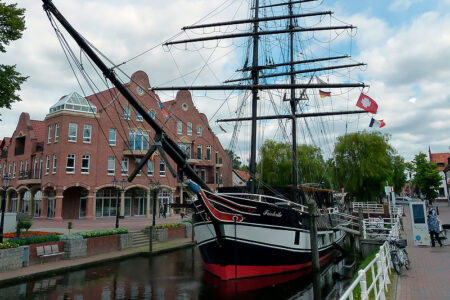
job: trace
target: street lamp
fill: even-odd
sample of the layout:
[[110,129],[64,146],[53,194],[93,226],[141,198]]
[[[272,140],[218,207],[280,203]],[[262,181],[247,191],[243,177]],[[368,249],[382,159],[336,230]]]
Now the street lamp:
[[0,231],[0,243],[3,243],[3,239],[4,223],[4,218],[6,203],[6,192],[8,187],[9,187],[10,180],[9,173],[2,178],[2,187],[4,191],[4,197],[2,197],[1,209],[2,213],[1,212]]
[[[121,181],[121,186],[123,194],[124,193],[126,186],[126,184],[127,180],[123,178]],[[119,217],[122,219],[124,219],[124,215]],[[120,210],[121,212],[121,207],[122,203],[120,203]]]
[[153,217],[152,222],[152,226],[155,226],[156,206],[157,200],[157,196],[159,192],[160,187],[160,183],[159,181],[155,184],[151,178],[149,182],[151,192],[153,192],[153,206],[152,213]]
[[[116,221],[115,228],[118,228],[119,226],[119,210],[118,212],[119,206],[119,200],[120,202],[119,195],[116,200]],[[117,178],[115,176],[112,181],[113,188],[116,192],[116,186],[118,182]]]

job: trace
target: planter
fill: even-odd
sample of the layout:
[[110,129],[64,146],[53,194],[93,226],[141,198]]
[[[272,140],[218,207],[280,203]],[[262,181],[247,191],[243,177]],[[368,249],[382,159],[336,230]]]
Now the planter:
[[192,237],[192,224],[190,223],[186,223],[184,224],[185,226],[185,237]]
[[186,234],[186,230],[184,226],[180,227],[178,227],[168,228],[168,240],[180,239],[185,238]]
[[153,232],[152,239],[158,241],[167,241],[168,239],[168,229],[166,228],[162,228],[164,229],[153,229]]
[[97,237],[87,238],[87,254],[88,256],[98,254],[114,251],[115,251],[119,249],[119,236],[120,235],[116,234],[114,235],[110,235]]
[[0,272],[13,270],[17,269],[22,268],[23,264],[24,247],[17,247],[19,248],[0,249]]

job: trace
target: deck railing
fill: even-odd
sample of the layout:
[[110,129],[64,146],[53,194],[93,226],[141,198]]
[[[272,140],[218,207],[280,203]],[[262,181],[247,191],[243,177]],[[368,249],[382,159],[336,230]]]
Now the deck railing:
[[384,208],[383,204],[376,203],[360,202],[353,202],[353,212],[358,212],[359,208],[362,208],[364,213],[384,213]]
[[400,224],[400,217],[401,216],[397,215],[390,218],[369,218],[363,220],[363,238],[368,239],[366,238],[374,239],[383,240],[390,236],[397,237],[399,236]]

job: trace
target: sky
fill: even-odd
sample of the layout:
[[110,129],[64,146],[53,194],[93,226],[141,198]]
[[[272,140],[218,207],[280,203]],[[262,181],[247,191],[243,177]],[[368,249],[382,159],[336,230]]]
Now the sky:
[[[366,67],[357,69],[351,77],[371,86],[363,91],[378,102],[378,113],[372,117],[387,123],[380,131],[390,135],[390,142],[401,156],[411,161],[416,153],[423,152],[449,152],[450,140],[450,91],[448,84],[450,71],[450,0],[376,0],[323,0],[303,6],[308,11],[334,11],[333,21],[357,26],[350,44],[340,40],[345,34],[339,35],[333,42],[337,48],[351,52],[354,61],[367,63]],[[55,4],[76,29],[115,63],[128,62],[120,67],[129,75],[138,70],[148,73],[152,86],[219,84],[226,79],[240,77],[234,71],[243,65],[246,41],[222,41],[218,44],[206,43],[196,46],[161,47],[161,43],[180,33],[180,28],[189,24],[247,18],[248,1],[204,0],[151,0],[126,0],[118,1],[96,0],[54,0]],[[10,136],[14,130],[21,112],[28,112],[33,120],[43,120],[49,109],[62,96],[74,91],[81,92],[39,0],[18,0],[5,3],[18,3],[18,7],[25,8],[26,29],[21,40],[12,42],[0,56],[0,63],[17,65],[17,70],[28,77],[19,94],[23,100],[13,104],[11,110],[1,109],[0,137]],[[315,136],[303,140],[323,147],[326,156],[331,154],[336,137],[344,133],[367,129],[372,115],[365,115],[322,120],[300,129],[300,135]],[[221,92],[193,92],[194,103],[200,111],[205,113],[225,148],[229,146],[233,128],[231,124],[221,125],[227,132],[222,132],[214,121],[221,117],[228,117],[237,111],[237,102],[243,96]],[[332,96],[333,107],[353,110],[360,90],[354,90],[342,97]],[[262,123],[264,137],[271,138],[281,131],[278,122]],[[327,47],[319,48],[323,39],[332,37],[319,34],[313,37],[319,46],[308,45],[304,50],[313,53],[320,53]],[[245,123],[240,130],[244,137],[237,142],[236,152],[242,151],[241,156],[246,156],[243,144],[248,141],[248,127]],[[268,100],[261,101],[260,113],[267,114],[275,112]],[[174,92],[159,92],[163,100],[173,99]],[[342,81],[344,77],[332,74],[322,79]],[[212,30],[190,32],[189,37],[195,37],[201,32],[221,34]],[[79,50],[73,45],[74,53],[79,56]],[[236,26],[228,32],[244,29]],[[148,50],[145,54],[135,59],[130,59]],[[180,79],[180,74],[191,74]],[[188,38],[184,33],[178,38]],[[305,112],[312,107],[304,106]],[[259,145],[263,137],[259,134]],[[264,5],[270,2],[260,0]],[[225,113],[219,112],[220,107]]]

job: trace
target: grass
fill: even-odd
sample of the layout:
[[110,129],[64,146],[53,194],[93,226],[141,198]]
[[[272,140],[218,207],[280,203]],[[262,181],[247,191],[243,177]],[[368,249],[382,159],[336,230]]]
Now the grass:
[[[377,248],[363,260],[360,264],[358,268],[358,271],[363,269],[374,259],[376,255],[379,251],[379,248]],[[357,285],[353,291],[353,299],[358,300],[356,299],[361,299],[361,286]],[[372,276],[372,272],[370,268],[366,273],[366,277],[367,289],[371,285],[373,280]],[[374,299],[374,291],[373,289],[369,295],[369,299]],[[356,279],[359,275],[360,274],[356,273],[353,278],[352,282]],[[377,266],[375,263],[374,266],[375,276],[377,273]]]

